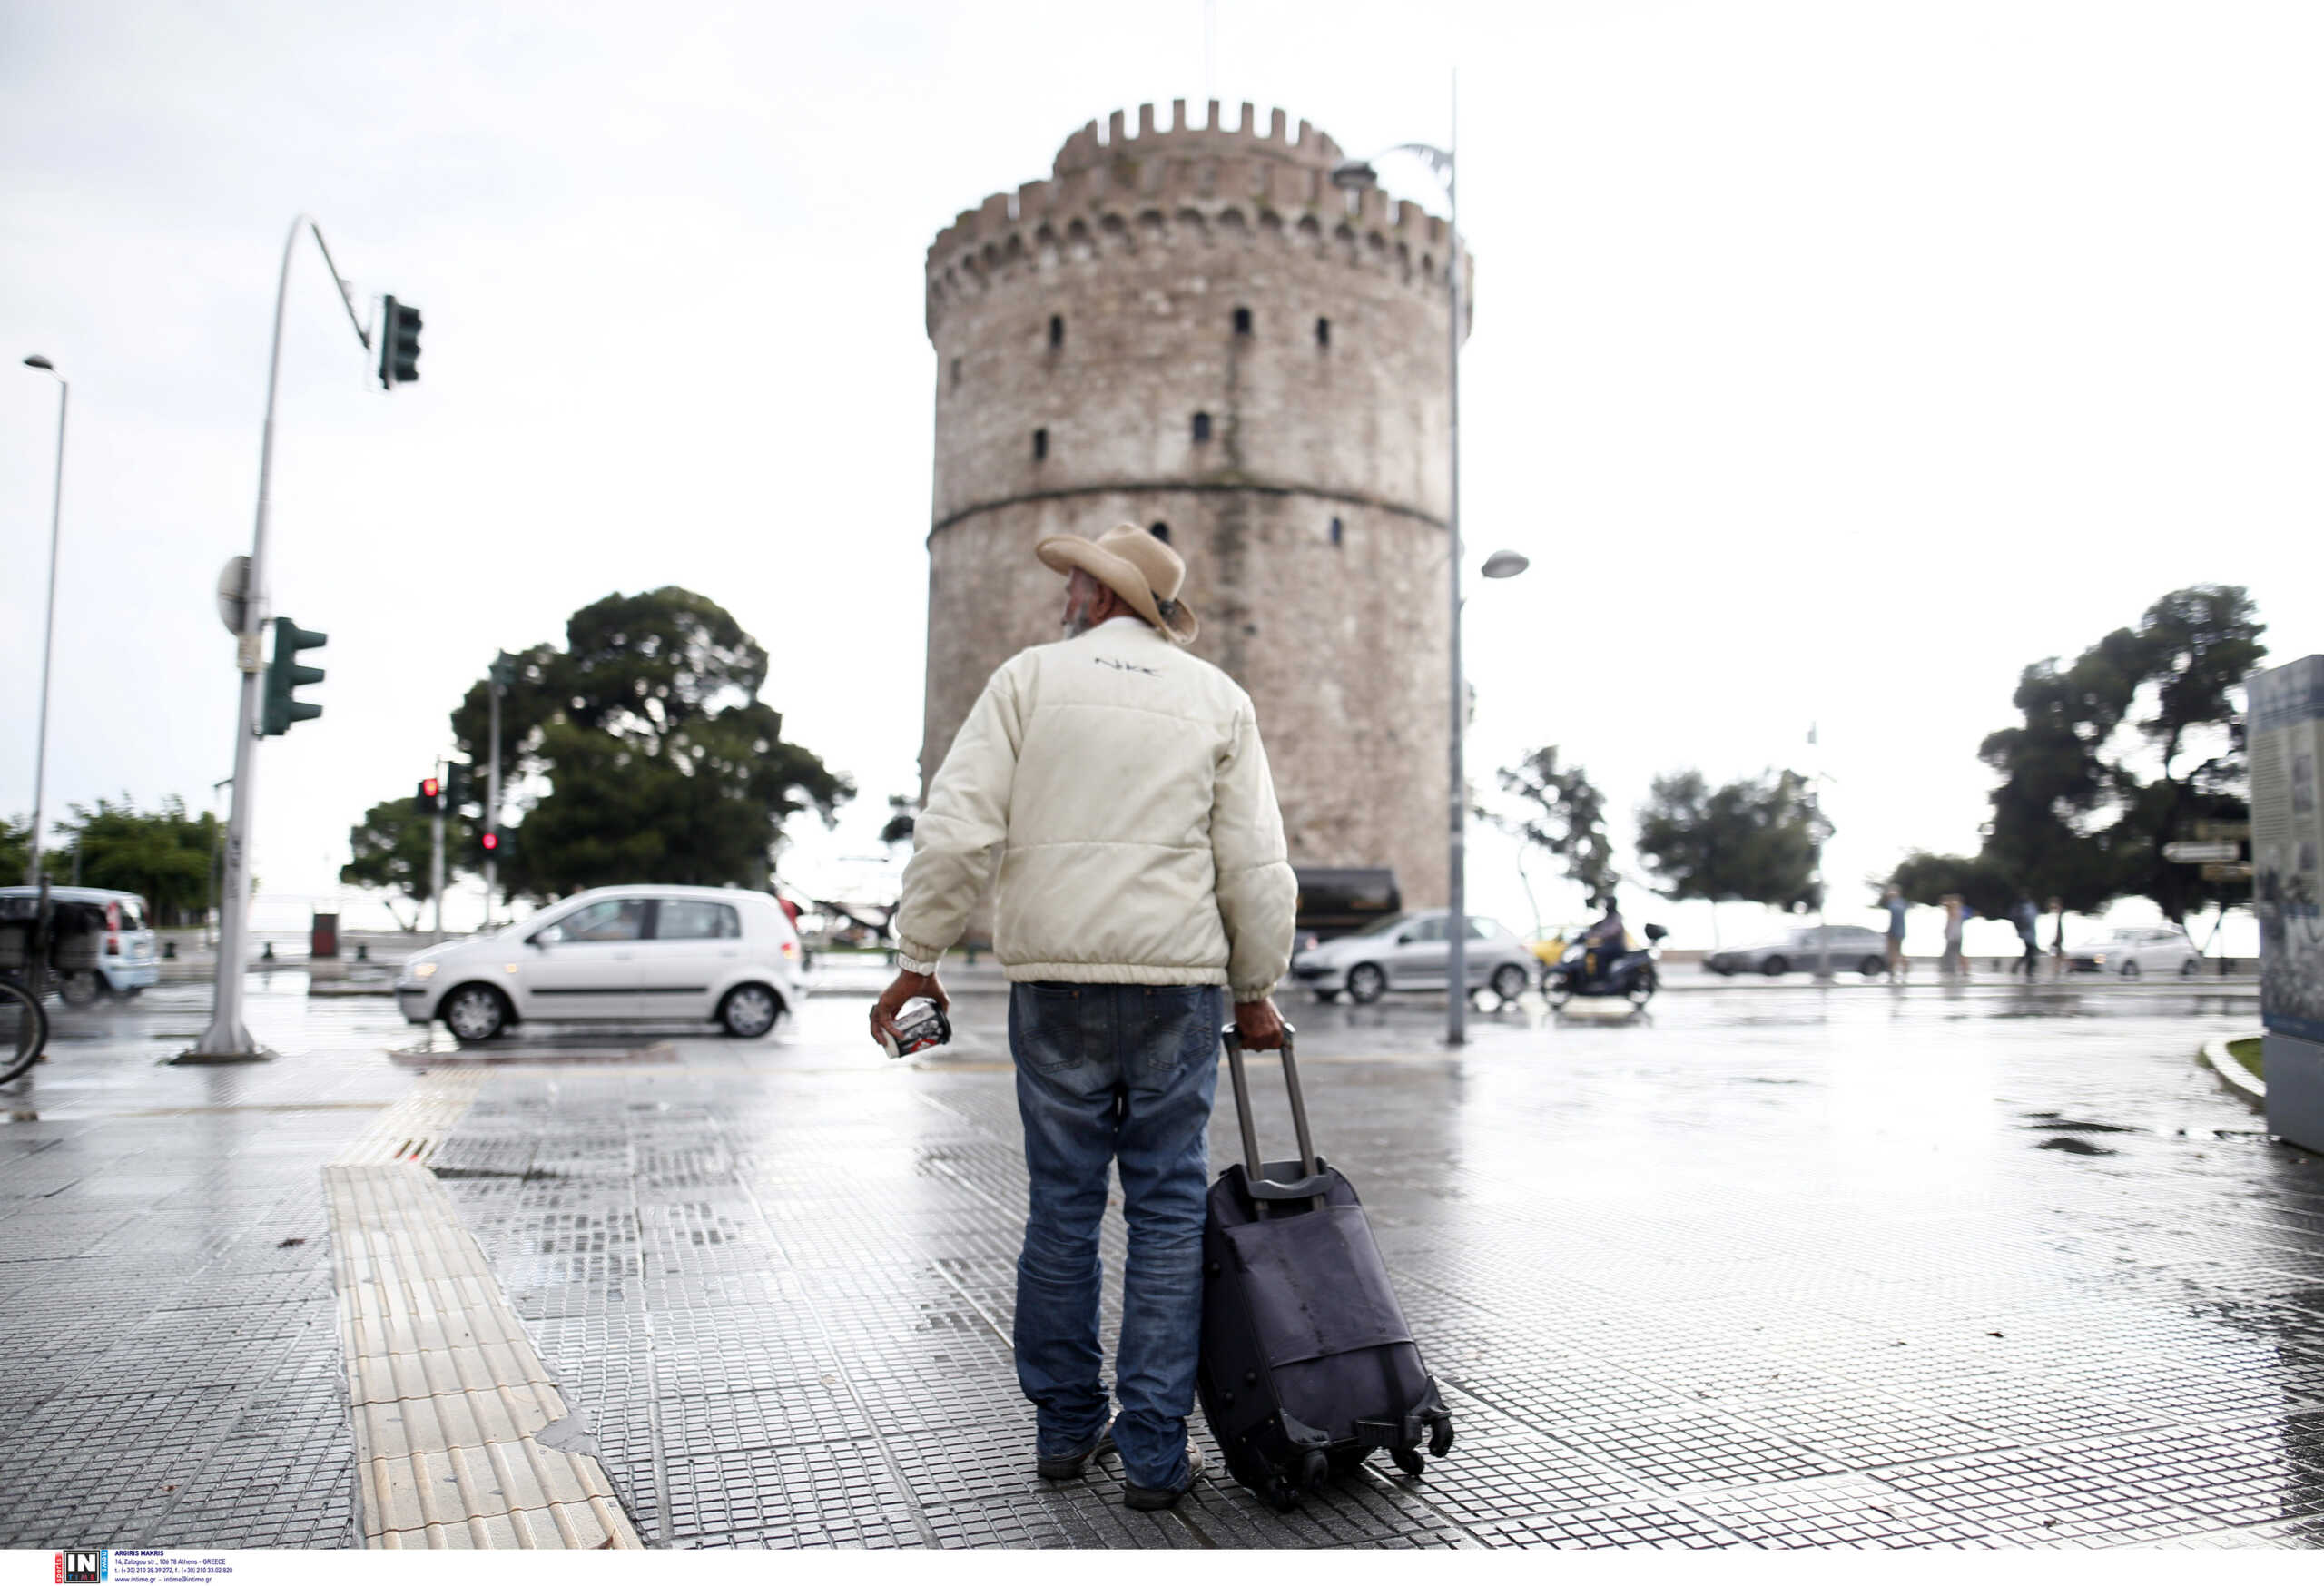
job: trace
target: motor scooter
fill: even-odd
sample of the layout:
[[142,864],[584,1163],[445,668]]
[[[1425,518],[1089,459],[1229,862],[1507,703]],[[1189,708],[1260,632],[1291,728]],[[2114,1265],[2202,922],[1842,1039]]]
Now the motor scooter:
[[1552,1010],[1561,1009],[1575,997],[1621,997],[1636,1008],[1643,1008],[1659,987],[1656,960],[1667,930],[1650,923],[1642,928],[1648,946],[1610,954],[1600,950],[1594,975],[1588,960],[1593,950],[1577,941],[1544,972],[1543,995]]

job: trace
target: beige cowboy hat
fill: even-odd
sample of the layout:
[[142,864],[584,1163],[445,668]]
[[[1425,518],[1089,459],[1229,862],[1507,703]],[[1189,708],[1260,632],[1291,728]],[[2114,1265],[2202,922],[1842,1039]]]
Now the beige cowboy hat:
[[1068,574],[1077,568],[1086,571],[1122,597],[1134,610],[1178,645],[1190,645],[1198,632],[1198,619],[1177,596],[1185,576],[1185,562],[1169,546],[1137,526],[1124,522],[1094,540],[1073,535],[1049,537],[1037,544],[1036,554],[1050,569]]

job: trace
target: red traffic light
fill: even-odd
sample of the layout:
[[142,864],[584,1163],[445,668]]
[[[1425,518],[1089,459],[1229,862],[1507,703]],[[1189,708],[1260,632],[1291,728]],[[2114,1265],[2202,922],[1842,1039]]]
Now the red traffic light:
[[440,793],[441,784],[438,779],[432,777],[422,780],[420,786],[421,794],[426,797],[434,798]]
[[485,832],[480,839],[480,845],[487,853],[497,851],[500,843],[498,834],[495,832]]

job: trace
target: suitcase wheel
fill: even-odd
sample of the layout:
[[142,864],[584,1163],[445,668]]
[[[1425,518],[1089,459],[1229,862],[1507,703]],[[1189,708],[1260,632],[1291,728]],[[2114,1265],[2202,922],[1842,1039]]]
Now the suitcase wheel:
[[1298,1487],[1304,1492],[1312,1492],[1317,1491],[1328,1482],[1332,1473],[1330,1463],[1325,1453],[1320,1451],[1309,1451],[1302,1458]]
[[1452,1450],[1455,1436],[1452,1420],[1449,1414],[1437,1417],[1432,1428],[1428,1452],[1433,1456],[1442,1457]]
[[1298,1507],[1299,1493],[1293,1485],[1280,1475],[1269,1474],[1260,1492],[1261,1497],[1278,1512],[1288,1512]]
[[1425,1461],[1418,1449],[1391,1449],[1391,1456],[1397,1468],[1406,1475],[1417,1477],[1423,1473]]

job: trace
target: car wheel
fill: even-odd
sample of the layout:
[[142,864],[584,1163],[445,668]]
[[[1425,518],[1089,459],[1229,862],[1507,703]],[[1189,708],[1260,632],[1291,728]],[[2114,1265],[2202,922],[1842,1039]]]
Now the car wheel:
[[1883,959],[1868,955],[1861,960],[1857,967],[1861,976],[1867,979],[1876,978],[1886,972],[1886,965]]
[[1316,1002],[1327,1004],[1335,1003],[1340,996],[1339,990],[1320,986],[1312,989],[1312,994]]
[[1787,972],[1790,967],[1787,960],[1780,955],[1772,955],[1762,961],[1760,968],[1763,974],[1771,977],[1778,977]]
[[2192,979],[2199,971],[2199,959],[2195,957],[2182,959],[2179,971],[2181,979]]
[[1530,987],[1531,978],[1522,967],[1515,964],[1503,964],[1494,970],[1490,986],[1498,999],[1504,1004],[1514,1004]]
[[719,1007],[718,1021],[729,1036],[746,1039],[761,1038],[773,1028],[783,1006],[775,992],[763,985],[753,983],[736,987],[728,992]]
[[487,1041],[501,1034],[510,1021],[510,1010],[503,994],[489,985],[476,983],[458,987],[447,996],[439,1010],[439,1016],[457,1040],[464,1045]]
[[2142,971],[2139,964],[2135,958],[2125,961],[2120,972],[2122,978],[2127,980],[2135,980],[2140,978]]
[[64,974],[56,980],[58,995],[64,1003],[73,1008],[84,1008],[94,1004],[103,992],[104,985],[100,977],[93,971]]
[[1360,1005],[1368,1005],[1377,1001],[1387,989],[1387,980],[1384,970],[1376,964],[1362,963],[1352,968],[1348,972],[1346,989],[1352,1000]]

